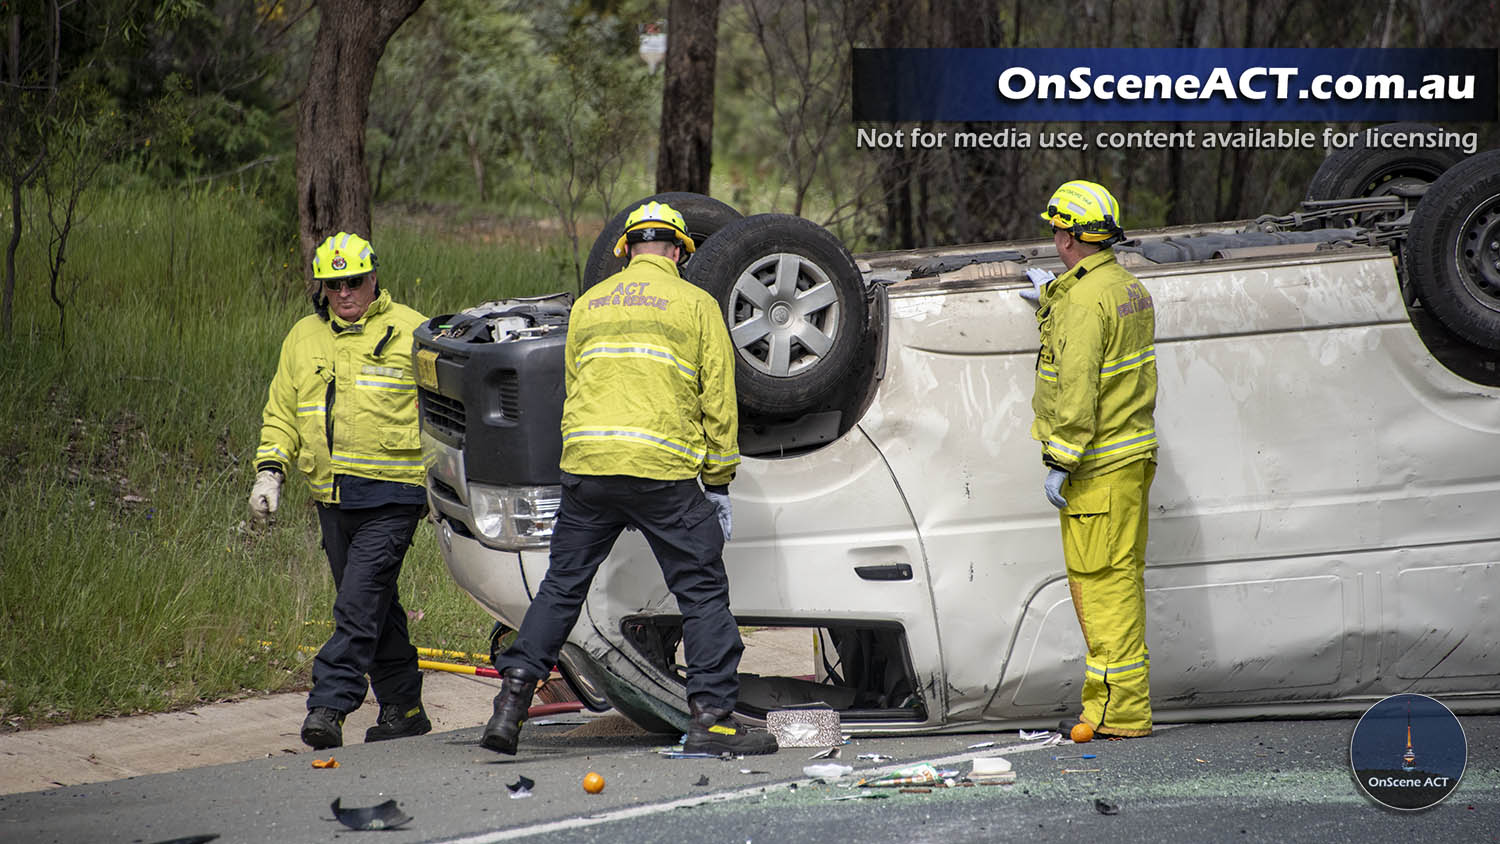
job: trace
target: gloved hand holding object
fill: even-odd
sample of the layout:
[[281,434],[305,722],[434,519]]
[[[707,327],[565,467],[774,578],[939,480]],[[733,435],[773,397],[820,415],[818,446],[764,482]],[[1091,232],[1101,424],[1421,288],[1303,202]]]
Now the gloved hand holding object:
[[705,489],[704,494],[717,510],[717,516],[726,542],[730,539],[732,524],[730,499],[727,492],[719,492]]
[[1033,267],[1026,270],[1026,275],[1033,285],[1032,290],[1022,290],[1019,295],[1024,299],[1034,304],[1038,304],[1041,290],[1045,285],[1055,279],[1055,275],[1047,270],[1037,267]]
[[256,475],[249,501],[249,505],[252,517],[257,523],[265,524],[278,509],[280,492],[284,476],[270,469],[261,469]]
[[1069,472],[1059,469],[1051,468],[1044,482],[1044,492],[1049,502],[1058,509],[1066,508],[1068,502],[1061,494],[1062,485],[1066,482],[1069,476]]

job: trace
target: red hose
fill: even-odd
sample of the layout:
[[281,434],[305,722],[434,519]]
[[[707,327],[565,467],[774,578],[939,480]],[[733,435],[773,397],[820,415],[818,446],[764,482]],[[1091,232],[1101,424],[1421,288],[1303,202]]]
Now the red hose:
[[542,704],[531,707],[528,711],[528,718],[535,718],[558,714],[578,712],[585,707],[580,701],[566,701],[564,702]]

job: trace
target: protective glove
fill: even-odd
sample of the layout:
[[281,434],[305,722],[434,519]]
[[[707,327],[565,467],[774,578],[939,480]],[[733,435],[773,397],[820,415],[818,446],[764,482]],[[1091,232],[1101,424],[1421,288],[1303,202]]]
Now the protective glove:
[[1033,290],[1021,290],[1019,296],[1034,305],[1038,305],[1042,288],[1048,283],[1055,279],[1055,275],[1047,270],[1037,267],[1033,267],[1026,270],[1026,275],[1033,285]]
[[1061,510],[1066,507],[1068,502],[1061,494],[1061,489],[1069,476],[1069,472],[1054,468],[1049,471],[1044,482],[1044,492],[1049,502],[1055,507]]
[[732,526],[731,505],[727,492],[718,492],[706,489],[704,493],[707,498],[716,508],[718,520],[726,542],[730,539]]
[[280,493],[283,477],[280,473],[269,469],[263,469],[257,472],[249,500],[249,506],[252,517],[257,524],[266,524],[278,509]]

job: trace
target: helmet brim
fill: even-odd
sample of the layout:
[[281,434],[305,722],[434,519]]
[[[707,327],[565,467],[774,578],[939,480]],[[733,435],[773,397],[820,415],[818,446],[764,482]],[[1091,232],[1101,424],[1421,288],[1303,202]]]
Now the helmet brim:
[[626,229],[619,237],[614,247],[614,256],[619,257],[625,257],[628,242],[663,242],[648,240],[644,238],[632,238],[631,233],[649,230],[658,230],[672,233],[671,241],[682,248],[688,255],[695,251],[696,245],[693,239],[685,232],[671,225],[658,220],[646,220],[638,223]]

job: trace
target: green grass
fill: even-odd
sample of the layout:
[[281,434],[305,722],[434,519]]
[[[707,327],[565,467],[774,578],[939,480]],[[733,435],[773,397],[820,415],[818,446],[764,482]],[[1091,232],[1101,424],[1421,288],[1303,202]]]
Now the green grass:
[[[308,659],[298,646],[318,646],[327,635],[333,591],[313,508],[299,479],[290,479],[275,528],[257,532],[246,526],[246,506],[264,397],[281,339],[307,308],[283,224],[258,198],[227,190],[153,194],[137,189],[93,196],[90,215],[73,233],[67,267],[78,284],[68,309],[67,345],[60,343],[56,310],[47,299],[41,238],[28,230],[19,257],[14,341],[0,348],[0,607],[0,719],[12,727],[178,707],[245,694],[306,687]],[[430,315],[506,296],[542,293],[571,286],[572,273],[562,240],[542,226],[473,220],[451,232],[436,218],[378,212],[374,240],[381,258],[381,282],[400,300]],[[407,558],[399,586],[417,646],[486,652],[490,618],[452,583],[425,522]]]

